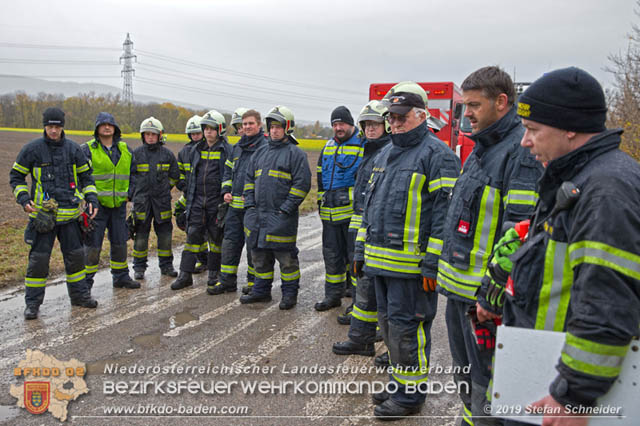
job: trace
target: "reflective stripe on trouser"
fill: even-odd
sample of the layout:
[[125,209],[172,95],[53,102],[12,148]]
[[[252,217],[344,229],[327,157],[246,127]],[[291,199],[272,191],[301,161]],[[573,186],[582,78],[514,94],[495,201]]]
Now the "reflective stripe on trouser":
[[110,244],[110,263],[113,282],[116,282],[128,276],[127,249],[128,231],[126,223],[126,203],[116,208],[110,208],[100,205],[98,212],[95,218],[95,226],[94,230],[85,241],[85,269],[88,285],[93,285],[93,278],[98,269],[101,249],[105,231],[108,230],[108,236]]
[[364,274],[362,277],[358,278],[358,284],[356,287],[355,303],[352,310],[350,328],[348,333],[349,339],[355,342],[363,344],[375,343],[377,323],[377,304],[374,280]]
[[[222,262],[220,272],[220,282],[224,285],[231,287],[237,286],[237,276],[238,266],[240,262],[245,239],[243,221],[245,211],[232,208],[227,213],[224,231],[224,238],[222,244]],[[251,251],[247,249],[247,282],[254,282],[253,268],[253,264],[251,256]]]
[[148,242],[152,221],[154,230],[157,236],[158,244],[158,256],[160,269],[172,265],[173,259],[171,248],[171,241],[173,225],[171,221],[161,223],[157,223],[151,213],[142,223],[136,225],[136,236],[134,241],[133,260],[133,269],[136,271],[143,271],[147,269]]
[[254,263],[255,277],[255,283],[252,289],[252,294],[263,295],[270,294],[273,282],[275,261],[277,258],[280,268],[280,273],[282,282],[281,289],[283,295],[297,295],[299,287],[300,276],[299,263],[297,253],[297,248],[293,251],[277,251],[266,249],[253,249],[251,255]]
[[[447,302],[445,315],[450,351],[452,355],[453,364],[457,371],[453,376],[459,390],[459,394],[463,404],[463,408],[460,413],[460,425],[471,424],[465,420],[466,416],[473,416],[472,425],[491,425],[500,424],[500,418],[483,417],[488,415],[483,409],[491,404],[486,399],[485,393],[491,377],[491,365],[492,351],[481,352],[476,344],[472,329],[466,313],[469,307],[474,305],[470,300],[469,303],[447,297]],[[463,369],[470,369],[470,373],[465,373]]]
[[58,238],[64,261],[70,297],[75,298],[81,298],[88,290],[86,283],[84,268],[84,252],[80,228],[76,221],[56,225],[50,233],[37,233],[30,222],[26,232],[32,233],[33,241],[30,252],[25,279],[25,301],[27,305],[41,305],[44,299],[46,281],[49,271],[50,256],[56,237]]
[[344,294],[346,283],[350,283],[349,266],[353,258],[354,244],[353,238],[348,234],[349,223],[336,224],[326,221],[322,222],[323,229],[322,240],[323,256],[326,274],[325,281],[325,297],[334,298],[341,298]]
[[[424,403],[428,370],[431,345],[430,329],[437,310],[437,296],[435,292],[428,293],[424,292],[420,276],[410,279],[381,276],[373,277],[375,283],[378,314],[378,323],[386,345],[389,350],[390,360],[393,370],[389,379],[398,383],[398,391],[389,397],[398,404],[407,407],[416,406]],[[407,383],[425,387],[414,393],[407,393],[406,388]]]
[[203,243],[209,242],[209,251],[207,257],[207,266],[210,271],[219,271],[220,267],[220,255],[222,239],[222,231],[217,227],[216,222],[217,208],[210,211],[205,211],[196,207],[190,215],[187,230],[187,238],[182,255],[180,265],[180,270],[187,272],[194,272],[196,263],[198,259],[198,254]]

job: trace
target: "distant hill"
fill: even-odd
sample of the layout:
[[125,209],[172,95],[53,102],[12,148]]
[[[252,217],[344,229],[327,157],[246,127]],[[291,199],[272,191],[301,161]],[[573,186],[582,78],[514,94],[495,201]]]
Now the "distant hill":
[[[10,75],[6,75],[0,74],[0,95],[13,93],[17,91],[22,91],[29,95],[34,96],[41,92],[49,94],[61,94],[67,97],[75,96],[81,93],[88,93],[93,92],[97,95],[110,93],[115,95],[121,93],[122,89],[114,86],[97,83],[81,83],[69,81],[55,81]],[[191,104],[172,100],[140,95],[136,95],[134,101],[144,103],[160,103],[169,102],[187,108],[197,110],[207,109],[206,106]],[[231,113],[228,111],[220,110],[220,112]]]

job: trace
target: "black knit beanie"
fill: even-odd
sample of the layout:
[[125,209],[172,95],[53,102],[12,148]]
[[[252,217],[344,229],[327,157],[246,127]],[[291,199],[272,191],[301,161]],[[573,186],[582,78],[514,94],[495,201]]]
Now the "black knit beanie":
[[346,106],[337,106],[333,111],[331,115],[331,124],[338,122],[343,122],[350,125],[354,126],[354,120],[349,110]]
[[52,107],[48,107],[43,113],[43,126],[52,125],[58,125],[64,127],[65,121],[65,114],[60,108]]
[[518,100],[517,114],[526,119],[560,129],[582,133],[597,133],[605,131],[605,122],[607,109],[603,89],[595,78],[585,71],[575,67],[569,67],[552,71],[545,74],[528,87]]

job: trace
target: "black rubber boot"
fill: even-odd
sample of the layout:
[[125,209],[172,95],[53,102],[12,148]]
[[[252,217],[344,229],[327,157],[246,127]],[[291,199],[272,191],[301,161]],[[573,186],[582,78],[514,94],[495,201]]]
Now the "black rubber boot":
[[192,274],[190,272],[180,271],[180,273],[178,277],[171,285],[171,289],[174,290],[179,290],[189,286],[192,286],[193,284]]
[[145,271],[143,270],[138,270],[134,271],[134,279],[136,280],[140,280],[144,279]]
[[113,283],[113,287],[116,288],[137,289],[141,287],[141,284],[137,281],[132,280],[128,275],[127,276],[123,278],[118,281]]
[[325,298],[325,299],[320,302],[319,302],[314,305],[314,309],[317,311],[324,311],[337,307],[341,306],[341,302],[340,298],[335,299],[331,298]]
[[334,343],[332,349],[335,354],[342,355],[357,355],[368,356],[372,357],[375,356],[375,351],[374,344],[362,344],[355,342],[351,340],[346,340],[348,341]]
[[389,358],[389,354],[390,353],[386,352],[384,354],[377,356],[374,360],[374,365],[384,367],[388,367],[390,364]]
[[24,318],[27,320],[32,320],[37,319],[38,316],[39,306],[35,305],[27,305],[24,312]]
[[297,295],[292,295],[287,294],[289,295],[283,295],[281,301],[279,305],[279,309],[282,310],[288,310],[293,308],[297,303]]
[[273,299],[272,298],[270,294],[264,295],[257,295],[253,293],[249,293],[251,294],[241,296],[240,299],[240,303],[243,304],[249,304],[263,302],[269,302]]
[[178,276],[178,272],[175,270],[173,266],[166,266],[168,267],[161,268],[161,275],[163,275],[171,277],[176,277]]
[[407,407],[401,406],[396,403],[391,399],[387,399],[387,400],[380,404],[375,407],[374,412],[375,417],[380,420],[387,421],[400,420],[407,416],[419,413],[422,407],[422,405],[415,406],[411,407]]
[[207,293],[210,295],[215,295],[222,294],[226,292],[235,292],[237,291],[237,287],[228,287],[219,282],[217,282],[213,285],[208,284],[207,287]]
[[245,285],[242,289],[242,293],[246,295],[250,293],[255,283],[253,281],[249,281],[246,286]]
[[346,308],[345,313],[337,316],[337,322],[341,325],[350,325],[352,315],[351,315],[353,308],[353,303],[348,307]]
[[383,390],[383,391],[371,394],[373,404],[375,405],[379,405],[383,403],[388,399],[390,395],[386,392],[388,391]]

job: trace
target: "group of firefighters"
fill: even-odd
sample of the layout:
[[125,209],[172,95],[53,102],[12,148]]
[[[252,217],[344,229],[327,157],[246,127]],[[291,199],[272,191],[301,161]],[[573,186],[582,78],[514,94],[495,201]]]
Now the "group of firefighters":
[[[318,312],[338,307],[346,295],[354,301],[337,321],[350,325],[347,340],[333,344],[334,354],[375,356],[375,340],[382,338],[389,352],[376,358],[376,364],[389,365],[396,392],[372,394],[375,417],[390,421],[420,412],[427,393],[407,391],[428,381],[432,327],[439,295],[446,297],[446,322],[451,355],[458,372],[454,377],[463,391],[460,423],[472,425],[519,424],[515,420],[489,416],[496,324],[567,333],[548,396],[532,404],[537,407],[591,406],[613,386],[633,338],[639,338],[640,316],[640,165],[619,149],[621,130],[607,130],[605,92],[589,73],[574,67],[550,71],[533,83],[517,100],[512,78],[498,67],[488,66],[469,74],[461,87],[475,147],[461,170],[460,160],[435,134],[429,123],[428,94],[415,82],[399,82],[382,100],[366,103],[355,122],[346,106],[335,107],[330,117],[334,135],[324,146],[317,164],[318,203],[325,268],[324,298],[313,306]],[[300,276],[297,245],[298,209],[311,187],[311,173],[305,153],[296,146],[294,113],[279,105],[266,114],[266,136],[259,111],[238,108],[230,121],[241,138],[234,146],[227,143],[225,118],[216,110],[191,118],[185,128],[190,140],[176,157],[163,145],[163,124],[151,116],[139,127],[143,144],[132,152],[120,138],[120,130],[110,113],[98,114],[93,139],[80,147],[64,137],[64,112],[54,107],[43,112],[45,135],[23,147],[9,175],[16,200],[30,216],[24,239],[31,247],[25,281],[26,319],[36,319],[43,300],[51,251],[56,235],[61,243],[71,304],[95,309],[91,291],[106,228],[110,234],[113,287],[139,288],[147,266],[148,240],[152,222],[156,231],[161,274],[178,278],[170,286],[177,291],[193,284],[192,274],[208,270],[207,293],[213,295],[237,291],[239,259],[246,242],[247,277],[240,303],[270,302],[275,259],[280,263],[281,291],[280,309],[291,309],[297,304]],[[187,236],[178,272],[174,270],[171,244],[172,214]],[[545,417],[545,425],[583,425],[588,421],[584,416]],[[133,236],[134,280],[129,276],[126,240]],[[171,188],[175,186],[184,193],[172,211]],[[126,218],[126,201],[133,202],[132,214]],[[25,178],[30,174],[33,182],[30,191]]]

